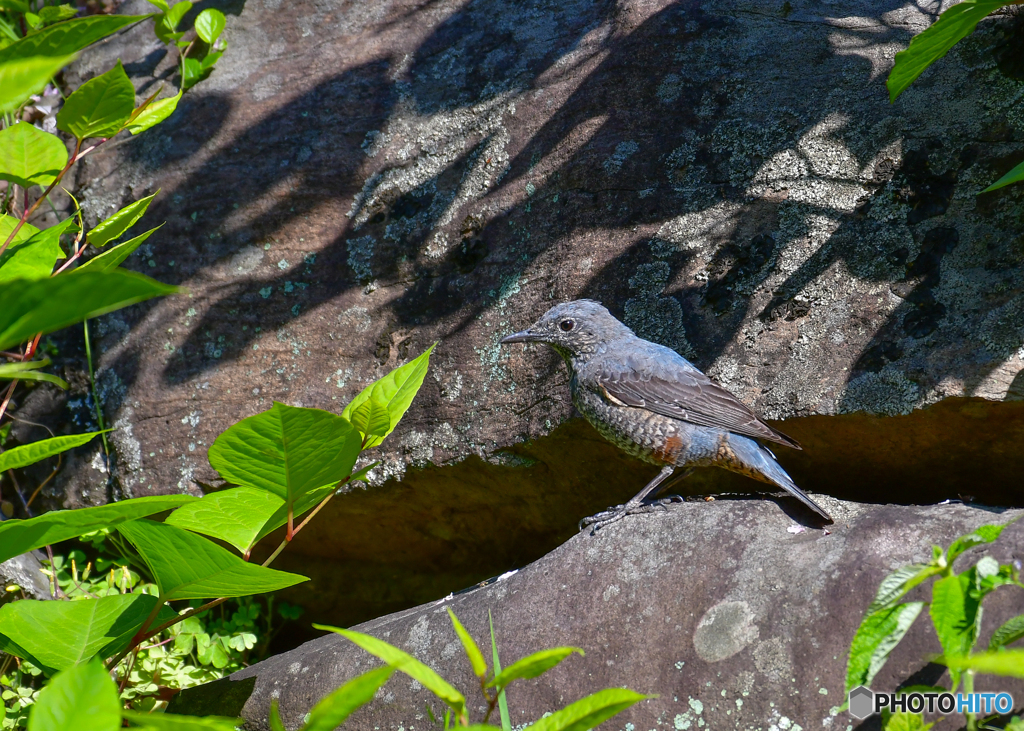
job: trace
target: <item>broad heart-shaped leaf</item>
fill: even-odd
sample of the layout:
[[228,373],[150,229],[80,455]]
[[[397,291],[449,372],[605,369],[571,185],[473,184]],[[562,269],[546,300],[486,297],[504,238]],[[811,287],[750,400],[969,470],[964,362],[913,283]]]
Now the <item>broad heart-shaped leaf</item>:
[[47,333],[147,299],[180,291],[177,287],[163,284],[143,275],[119,269],[106,272],[76,271],[38,280],[15,279],[0,288],[0,350],[6,350],[40,333]]
[[956,539],[946,552],[946,559],[947,565],[952,566],[957,557],[972,547],[991,543],[997,540],[1006,525],[991,524],[980,526],[970,533]]
[[930,64],[941,58],[960,40],[973,31],[980,20],[1001,7],[1011,4],[1008,0],[965,0],[944,11],[935,23],[912,39],[907,49],[896,54],[893,68],[887,80],[891,102],[895,100]]
[[198,499],[188,495],[138,497],[137,498],[95,507],[73,510],[52,511],[27,520],[12,519],[0,522],[0,563],[31,550],[79,536],[102,528],[113,527],[120,523],[172,509]]
[[873,678],[884,665],[890,653],[905,635],[923,608],[924,602],[909,602],[866,615],[859,626],[851,644],[847,670],[845,693],[860,685],[869,686]]
[[60,57],[77,53],[93,43],[114,33],[122,28],[153,16],[147,15],[132,16],[124,15],[94,15],[87,17],[73,19],[55,24],[0,49],[0,63],[37,56]]
[[335,731],[354,711],[370,702],[377,691],[393,674],[394,668],[386,666],[369,671],[356,677],[329,694],[310,711],[301,731]]
[[226,18],[222,12],[213,8],[209,8],[202,11],[195,20],[195,29],[198,36],[208,44],[212,46],[223,30],[226,24]]
[[223,540],[244,554],[251,549],[261,530],[275,512],[285,504],[282,498],[267,491],[249,487],[238,487],[210,494],[197,501],[181,507],[168,517],[164,523]]
[[[6,644],[10,641],[32,661],[41,663],[40,667],[49,670],[65,670],[98,655],[102,658],[110,657],[125,649],[158,603],[158,599],[149,594],[116,594],[99,598],[62,601],[19,600],[0,606],[0,650],[10,651]],[[176,615],[168,608],[169,617]]]
[[0,114],[6,114],[18,108],[32,95],[41,91],[52,77],[64,66],[74,60],[75,55],[53,57],[37,56],[0,63]]
[[131,116],[135,106],[135,91],[119,60],[111,70],[83,84],[68,97],[56,118],[58,128],[73,135],[80,141],[86,138],[110,138],[120,131]]
[[989,650],[993,651],[1024,638],[1024,615],[1019,615],[1002,624],[993,634],[989,644]]
[[[3,213],[0,217],[0,245],[7,239],[18,223],[18,219]],[[29,224],[26,223],[21,225],[12,242],[11,246],[16,242],[22,241],[34,235],[40,230]]]
[[590,695],[548,716],[539,719],[530,726],[531,731],[586,731],[595,727],[604,721],[640,701],[658,696],[646,695],[624,688],[609,688]]
[[143,216],[152,200],[160,192],[159,190],[151,195],[133,202],[98,224],[86,234],[87,241],[94,246],[102,247],[122,234]]
[[0,132],[0,178],[25,187],[36,185],[48,186],[65,167],[68,160],[67,150],[63,142],[55,135],[45,132],[26,122],[18,122]]
[[360,404],[351,411],[349,417],[354,427],[365,435],[384,437],[390,431],[390,415],[386,403],[371,394],[370,398]]
[[51,364],[49,358],[38,361],[16,362],[0,364],[0,379],[7,380],[19,380],[49,382],[65,390],[69,389],[69,384],[55,375],[38,370]]
[[390,666],[408,675],[432,692],[452,709],[460,717],[466,716],[466,704],[465,697],[433,670],[404,651],[372,636],[358,632],[329,626],[314,624],[314,628],[337,633],[345,637],[366,651],[382,660]]
[[15,447],[0,453],[0,474],[10,469],[19,469],[68,450],[85,444],[103,432],[98,431],[76,435],[55,437]]
[[27,731],[117,731],[121,726],[121,707],[116,686],[98,659],[57,674],[41,692],[30,713]]
[[156,712],[150,713],[143,713],[126,710],[121,713],[123,718],[135,727],[140,726],[149,731],[234,731],[242,723],[241,719],[236,719],[218,716],[210,716],[198,717]]
[[966,670],[974,670],[980,673],[1020,678],[1024,678],[1024,650],[1018,649],[1007,649],[999,651],[982,653],[952,658],[948,657],[941,658],[936,661],[948,666],[951,671],[962,672]]
[[117,267],[157,230],[164,225],[159,226],[111,248],[103,253],[88,260],[78,267],[77,271],[86,270],[105,272],[112,271]]
[[319,409],[291,407],[275,401],[271,409],[236,423],[218,437],[208,451],[210,463],[226,481],[267,490],[284,499],[287,505],[292,505],[301,496],[319,487],[336,484],[349,475],[360,451],[360,435],[346,419]]
[[411,404],[423,381],[429,365],[429,357],[436,343],[415,359],[396,369],[377,381],[363,389],[343,411],[342,416],[351,419],[354,411],[366,401],[371,399],[387,407],[390,418],[390,426],[383,435],[363,432],[367,437],[364,449],[379,445],[394,429]]
[[11,244],[0,257],[0,284],[19,278],[34,279],[49,277],[57,260],[66,258],[59,241],[61,235],[75,222],[70,218],[54,226],[39,231],[29,238]]
[[306,577],[250,564],[209,540],[181,528],[148,520],[138,520],[119,525],[118,529],[136,548],[153,574],[163,601],[243,596],[279,590],[306,581]]
[[568,647],[560,647],[543,650],[532,654],[508,666],[495,677],[487,686],[492,687],[503,688],[513,681],[519,679],[529,679],[539,676],[559,663],[571,654],[576,653],[584,655],[583,649]]
[[451,608],[446,607],[456,633],[460,640],[473,669],[474,674],[484,680],[488,670],[487,665],[479,648],[475,641],[458,619]]
[[1014,183],[1024,181],[1024,161],[1016,166],[990,186],[983,191],[985,193],[993,191]]
[[126,126],[131,135],[136,135],[150,128],[163,121],[174,112],[178,103],[182,97],[182,92],[180,89],[177,95],[152,102],[130,120]]

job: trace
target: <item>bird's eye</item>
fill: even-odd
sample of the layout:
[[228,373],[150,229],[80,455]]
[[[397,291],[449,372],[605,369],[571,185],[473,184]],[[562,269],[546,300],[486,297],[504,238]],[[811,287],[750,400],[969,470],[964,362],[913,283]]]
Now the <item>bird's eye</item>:
[[569,332],[573,330],[575,326],[574,320],[570,319],[563,319],[559,324],[560,329],[564,332]]

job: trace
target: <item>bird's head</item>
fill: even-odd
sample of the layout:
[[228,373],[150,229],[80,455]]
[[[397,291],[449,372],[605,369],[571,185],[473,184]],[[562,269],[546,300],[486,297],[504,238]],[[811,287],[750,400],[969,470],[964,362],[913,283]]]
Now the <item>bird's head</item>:
[[597,352],[602,345],[633,333],[600,304],[591,300],[576,300],[557,305],[549,310],[529,328],[501,339],[502,344],[540,342],[548,345],[570,362]]

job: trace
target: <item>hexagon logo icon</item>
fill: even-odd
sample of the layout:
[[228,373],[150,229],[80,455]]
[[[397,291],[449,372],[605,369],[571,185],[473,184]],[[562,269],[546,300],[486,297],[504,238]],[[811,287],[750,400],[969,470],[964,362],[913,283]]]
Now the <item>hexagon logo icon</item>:
[[850,691],[848,698],[849,707],[849,711],[852,716],[858,719],[864,719],[871,715],[874,711],[874,693],[868,688],[864,686],[858,686]]

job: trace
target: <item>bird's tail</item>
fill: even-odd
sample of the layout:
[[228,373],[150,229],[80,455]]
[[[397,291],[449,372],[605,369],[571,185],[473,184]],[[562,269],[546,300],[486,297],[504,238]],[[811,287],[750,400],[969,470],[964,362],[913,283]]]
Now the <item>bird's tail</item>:
[[772,453],[752,439],[729,433],[729,446],[740,464],[730,468],[754,478],[780,487],[798,499],[823,518],[831,522],[831,516],[794,483],[792,479],[775,459]]

